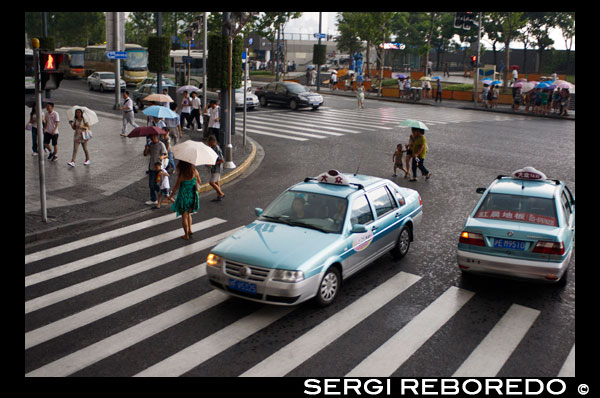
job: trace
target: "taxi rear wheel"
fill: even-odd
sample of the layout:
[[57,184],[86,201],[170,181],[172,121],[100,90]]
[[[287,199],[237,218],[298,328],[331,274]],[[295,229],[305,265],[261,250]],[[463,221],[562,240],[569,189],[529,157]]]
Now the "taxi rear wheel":
[[409,227],[404,225],[401,230],[395,247],[391,250],[391,254],[392,254],[394,258],[399,259],[403,257],[408,253],[410,246],[411,235]]
[[338,293],[341,286],[341,277],[339,271],[334,267],[330,267],[325,274],[322,279],[319,285],[316,297],[316,301],[319,306],[324,307],[332,303],[337,296]]

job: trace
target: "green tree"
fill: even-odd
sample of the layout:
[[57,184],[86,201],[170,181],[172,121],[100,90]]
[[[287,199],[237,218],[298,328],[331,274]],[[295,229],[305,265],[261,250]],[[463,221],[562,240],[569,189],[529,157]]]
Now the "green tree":
[[565,47],[567,52],[567,72],[569,75],[571,70],[570,64],[571,50],[573,42],[575,35],[575,12],[558,12],[557,15],[557,26],[561,29],[563,38],[565,43]]
[[505,47],[504,53],[505,57],[504,64],[505,64],[503,80],[504,80],[504,87],[507,88],[508,84],[508,74],[510,62],[510,43],[519,36],[519,30],[523,28],[527,22],[526,14],[522,12],[494,12],[489,16],[493,19],[497,21],[499,30]]
[[[302,14],[302,12],[264,12],[254,17],[251,21],[251,25],[254,32],[267,39],[271,42],[271,54],[276,54],[275,50],[277,33],[285,23],[291,19],[299,18]],[[273,63],[272,70],[273,71],[275,66]]]
[[528,12],[526,16],[531,26],[531,32],[530,36],[532,37],[534,44],[538,50],[538,64],[537,73],[541,73],[542,69],[544,51],[550,46],[554,44],[554,40],[550,36],[550,30],[556,26],[557,22],[556,12]]

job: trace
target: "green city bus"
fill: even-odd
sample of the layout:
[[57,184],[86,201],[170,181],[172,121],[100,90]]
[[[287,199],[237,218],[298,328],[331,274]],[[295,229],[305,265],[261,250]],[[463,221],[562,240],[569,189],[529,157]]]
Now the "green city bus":
[[[147,49],[137,44],[125,44],[125,50],[127,53],[127,59],[121,60],[121,77],[128,84],[134,85],[145,79],[148,75],[148,53]],[[86,75],[100,71],[114,72],[114,62],[106,57],[106,44],[100,45],[92,45],[86,47],[84,56],[86,68]]]

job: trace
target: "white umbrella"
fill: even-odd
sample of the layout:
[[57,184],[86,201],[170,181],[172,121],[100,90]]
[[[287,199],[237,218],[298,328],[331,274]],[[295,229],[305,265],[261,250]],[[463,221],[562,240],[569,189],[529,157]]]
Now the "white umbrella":
[[78,106],[76,105],[67,110],[67,116],[68,120],[74,120],[75,111],[78,109],[81,109],[83,113],[83,118],[87,121],[90,126],[95,124],[99,122],[99,120],[95,112],[88,108],[84,106]]
[[521,88],[521,92],[523,93],[526,93],[534,89],[537,84],[536,82],[525,82]]
[[200,91],[200,89],[192,85],[187,85],[180,87],[175,91],[178,93],[183,93],[184,91],[188,91],[189,93],[194,92]]
[[193,164],[196,166],[201,165],[213,165],[216,163],[218,156],[216,152],[210,147],[201,142],[189,140],[174,146],[173,145],[172,150],[174,158],[180,160]]

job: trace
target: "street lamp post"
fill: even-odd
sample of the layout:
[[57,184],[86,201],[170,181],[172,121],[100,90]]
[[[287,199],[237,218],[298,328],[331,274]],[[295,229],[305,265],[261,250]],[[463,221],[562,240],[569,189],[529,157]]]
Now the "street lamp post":
[[37,130],[38,152],[39,177],[40,189],[41,214],[43,223],[47,223],[46,191],[45,184],[45,171],[43,143],[42,111],[41,85],[40,76],[39,53],[39,40],[35,37],[32,41],[35,78],[35,91]]

